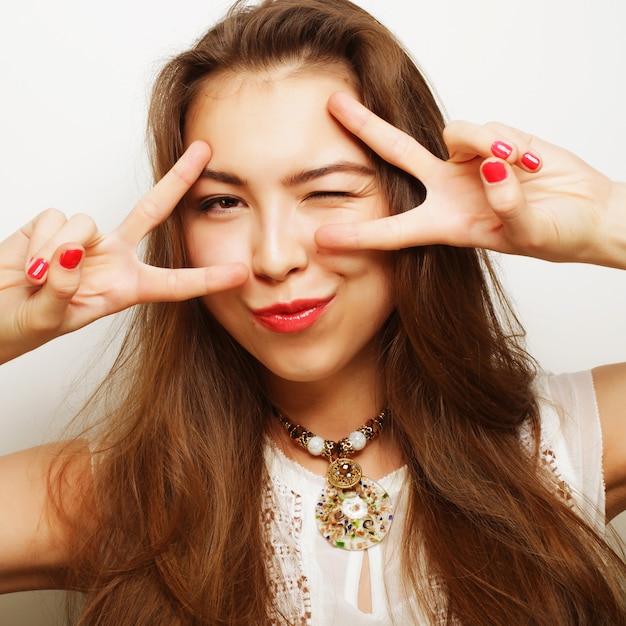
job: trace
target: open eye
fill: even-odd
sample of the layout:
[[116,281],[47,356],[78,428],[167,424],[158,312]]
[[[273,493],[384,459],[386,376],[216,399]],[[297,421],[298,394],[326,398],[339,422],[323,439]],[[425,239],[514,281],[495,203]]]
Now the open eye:
[[246,205],[240,199],[230,196],[217,196],[206,199],[201,202],[198,207],[198,211],[204,213],[226,213]]

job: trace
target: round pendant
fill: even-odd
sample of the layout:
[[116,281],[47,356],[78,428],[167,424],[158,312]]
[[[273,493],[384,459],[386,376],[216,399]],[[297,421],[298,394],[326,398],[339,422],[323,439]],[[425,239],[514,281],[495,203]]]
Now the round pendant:
[[329,464],[327,471],[327,480],[331,485],[340,489],[345,489],[353,487],[358,483],[362,476],[362,471],[360,465],[351,459],[347,458],[339,458]]
[[388,494],[378,483],[362,476],[358,483],[347,489],[338,488],[332,484],[328,484],[322,492],[316,506],[316,519],[320,532],[331,545],[348,550],[364,550],[380,542],[388,532],[393,519],[393,507]]

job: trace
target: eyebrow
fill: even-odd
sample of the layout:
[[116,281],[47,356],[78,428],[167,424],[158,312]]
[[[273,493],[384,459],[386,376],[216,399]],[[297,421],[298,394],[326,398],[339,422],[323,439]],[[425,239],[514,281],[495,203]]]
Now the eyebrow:
[[204,168],[200,175],[200,178],[206,178],[214,181],[232,185],[237,186],[244,186],[246,182],[239,177],[234,174],[226,172],[214,170],[210,168]]
[[[375,170],[369,166],[358,163],[347,161],[340,161],[334,163],[315,168],[300,171],[289,175],[282,180],[283,184],[288,187],[295,186],[301,184],[335,173],[351,173],[363,176],[374,176]],[[200,178],[206,178],[214,181],[236,186],[242,187],[246,185],[246,181],[235,174],[229,172],[216,170],[209,168],[205,168],[201,173]]]

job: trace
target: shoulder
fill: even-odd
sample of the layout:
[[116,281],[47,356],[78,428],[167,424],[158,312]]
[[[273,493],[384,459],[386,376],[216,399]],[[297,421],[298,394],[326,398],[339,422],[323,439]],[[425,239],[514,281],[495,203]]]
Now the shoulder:
[[604,446],[604,471],[606,483],[607,501],[607,515],[609,519],[626,509],[626,363],[620,363],[595,368],[592,373],[603,436]]
[[77,442],[70,444],[61,443],[44,445],[0,457],[0,575],[0,593],[41,588],[64,588],[63,574],[70,559],[72,534],[82,525],[88,525],[90,517],[85,511],[93,511],[90,454],[86,443]]
[[596,402],[591,371],[582,371],[556,375],[542,372],[535,381],[535,390],[540,410],[541,424],[541,460],[556,477],[568,496],[574,499],[577,509],[598,529],[604,528],[605,494],[603,471],[603,437]]
[[[606,518],[610,520],[626,508],[626,363],[598,367],[592,370],[558,375],[540,374],[536,381],[536,391],[541,411],[542,425],[542,442],[559,447],[561,458],[559,462],[572,470],[570,480],[590,500],[596,499],[601,511],[606,509]],[[596,496],[598,474],[602,480],[602,498]]]

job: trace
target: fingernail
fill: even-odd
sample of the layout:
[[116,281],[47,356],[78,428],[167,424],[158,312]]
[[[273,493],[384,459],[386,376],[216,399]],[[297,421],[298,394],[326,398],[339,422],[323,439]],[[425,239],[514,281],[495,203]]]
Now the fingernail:
[[506,159],[512,154],[513,150],[512,146],[505,142],[501,141],[497,141],[492,144],[491,149],[492,154],[497,157],[502,159]]
[[506,179],[508,175],[507,169],[503,163],[499,161],[487,161],[482,166],[482,173],[485,179],[489,183],[495,183],[500,182]]
[[537,156],[530,152],[526,152],[521,158],[521,162],[524,166],[533,171],[537,169],[540,164],[540,160]]
[[62,267],[66,269],[73,269],[77,267],[81,260],[83,256],[83,250],[79,249],[67,249],[60,255],[59,262]]
[[42,278],[46,273],[50,264],[43,258],[35,258],[30,264],[27,269],[27,273],[32,279],[38,280]]

